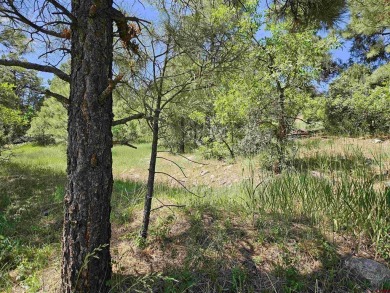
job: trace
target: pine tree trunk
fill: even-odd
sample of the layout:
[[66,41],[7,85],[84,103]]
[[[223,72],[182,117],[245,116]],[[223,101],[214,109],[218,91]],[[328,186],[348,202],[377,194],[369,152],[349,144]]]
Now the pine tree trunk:
[[155,176],[157,157],[159,133],[159,118],[160,112],[159,108],[160,104],[160,99],[158,99],[158,107],[154,114],[153,121],[153,131],[152,148],[149,168],[149,172],[147,186],[147,192],[145,197],[144,208],[143,223],[141,233],[141,237],[145,239],[147,238],[151,212],[152,200],[154,192],[154,186]]
[[185,138],[186,134],[185,127],[185,121],[184,117],[181,117],[180,120],[180,131],[181,137],[180,139],[178,152],[184,154],[185,152]]
[[62,249],[63,253],[62,268],[62,292],[108,292],[109,288],[107,282],[111,277],[111,263],[109,247],[111,230],[110,219],[110,201],[113,183],[111,150],[112,146],[111,126],[113,117],[112,110],[112,98],[111,93],[103,102],[99,102],[99,96],[107,88],[112,69],[112,60],[113,28],[111,18],[107,13],[112,6],[112,0],[81,0],[72,2],[72,13],[77,19],[77,24],[72,28],[71,35],[72,51],[70,104],[68,110],[69,119],[68,124],[68,158],[67,165],[68,183],[65,198],[65,210]]

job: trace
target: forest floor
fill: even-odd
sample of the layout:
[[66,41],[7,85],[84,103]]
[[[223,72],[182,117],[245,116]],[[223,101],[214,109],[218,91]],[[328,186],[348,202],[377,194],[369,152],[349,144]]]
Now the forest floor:
[[[113,149],[115,183],[112,201],[112,237],[111,248],[113,267],[112,292],[362,292],[370,287],[367,282],[349,273],[342,264],[351,255],[373,259],[388,265],[390,261],[390,223],[385,185],[390,179],[390,141],[376,144],[370,139],[328,138],[308,138],[297,141],[290,169],[280,175],[275,175],[263,168],[264,156],[257,156],[251,159],[238,158],[234,161],[203,160],[197,152],[182,156],[161,152],[157,170],[171,175],[158,174],[154,203],[149,236],[145,244],[138,238],[142,217],[142,209],[150,150],[148,144],[139,145],[137,150],[120,146]],[[43,147],[26,144],[12,149],[13,155],[9,161],[0,163],[0,292],[57,292],[60,282],[60,261],[62,218],[66,162],[66,147],[62,145]],[[166,158],[183,167],[182,171]],[[177,205],[181,207],[161,207],[164,205]],[[182,188],[181,184],[185,185],[189,192]]]

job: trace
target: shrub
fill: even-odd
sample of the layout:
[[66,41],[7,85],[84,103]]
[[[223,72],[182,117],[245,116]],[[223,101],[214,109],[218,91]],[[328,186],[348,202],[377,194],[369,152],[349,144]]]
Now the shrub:
[[230,155],[229,151],[225,145],[223,143],[214,141],[206,145],[203,145],[199,147],[199,151],[203,157],[203,158],[208,159],[212,159],[212,158],[220,160],[222,160],[229,157]]

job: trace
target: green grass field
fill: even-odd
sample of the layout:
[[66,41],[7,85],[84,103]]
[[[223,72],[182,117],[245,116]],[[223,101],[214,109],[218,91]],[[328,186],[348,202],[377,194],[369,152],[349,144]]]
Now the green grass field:
[[[166,153],[159,153],[183,166],[186,178],[176,166],[166,160],[159,160],[158,169],[173,175],[182,181],[192,193],[187,192],[168,177],[158,176],[154,205],[150,234],[147,243],[142,243],[138,236],[141,223],[143,201],[150,149],[148,145],[139,145],[137,150],[126,147],[114,147],[113,152],[115,181],[112,202],[112,239],[111,246],[114,273],[111,292],[363,292],[369,284],[346,273],[342,266],[342,260],[352,253],[389,264],[390,258],[390,221],[389,217],[390,195],[385,189],[385,182],[389,181],[390,151],[389,141],[379,145],[366,140],[312,138],[298,141],[298,152],[291,162],[291,169],[276,177],[262,167],[261,156],[249,160],[238,158],[236,162],[206,161],[197,154],[186,154],[189,158],[206,164],[194,164],[184,158]],[[27,144],[13,148],[11,160],[0,163],[0,292],[57,292],[60,281],[61,238],[64,188],[66,180],[66,147],[62,145],[42,147]],[[183,206],[158,208],[165,204]]]

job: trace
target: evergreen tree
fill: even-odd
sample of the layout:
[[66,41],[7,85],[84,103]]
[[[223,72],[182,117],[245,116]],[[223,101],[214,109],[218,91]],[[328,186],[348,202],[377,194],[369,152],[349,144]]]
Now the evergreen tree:
[[358,61],[364,63],[369,62],[377,66],[384,63],[388,62],[390,55],[390,16],[390,3],[386,0],[380,0],[376,1],[372,0],[367,0],[363,1],[357,0],[350,0],[348,2],[350,21],[346,29],[342,35],[346,38],[352,40],[353,44],[351,50],[351,55]]
[[52,73],[70,84],[70,94],[69,98],[56,93],[46,92],[68,106],[68,135],[67,164],[68,180],[65,198],[65,210],[62,249],[62,292],[108,292],[111,275],[110,238],[111,234],[110,213],[110,202],[113,184],[111,147],[113,143],[112,139],[111,126],[120,122],[113,122],[112,103],[112,91],[120,80],[120,76],[113,78],[113,69],[114,22],[123,45],[129,52],[137,49],[132,40],[136,35],[135,26],[129,28],[128,21],[141,22],[136,17],[129,17],[114,7],[112,0],[95,1],[91,0],[69,1],[54,0],[42,1],[35,0],[32,6],[30,1],[16,0],[3,0],[0,4],[1,32],[11,29],[28,35],[29,41],[42,42],[46,49],[45,55],[61,52],[71,57],[70,75],[49,63],[44,64],[28,62],[11,57],[1,57],[0,65],[15,66]]
[[390,80],[388,70],[389,65],[381,66],[372,73],[368,65],[363,65],[355,64],[343,72],[336,80],[331,83],[329,90],[329,95],[326,105],[326,114],[325,123],[326,129],[336,134],[363,135],[368,133],[372,135],[386,133],[390,130],[390,99],[389,88]]

